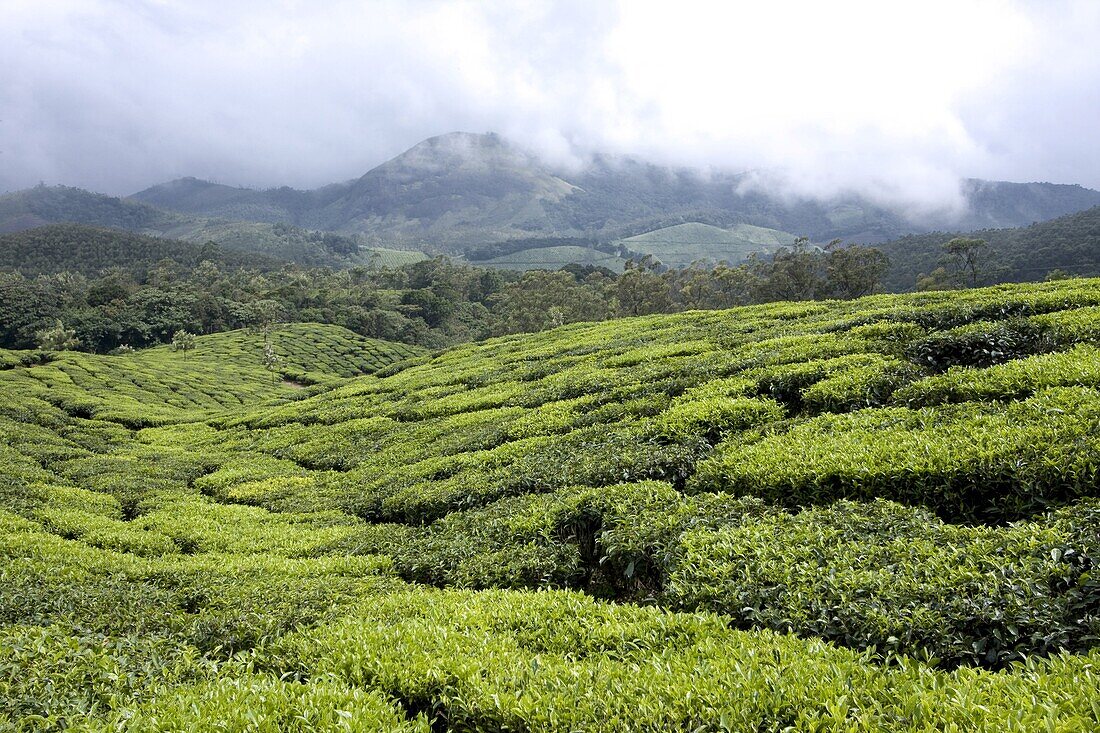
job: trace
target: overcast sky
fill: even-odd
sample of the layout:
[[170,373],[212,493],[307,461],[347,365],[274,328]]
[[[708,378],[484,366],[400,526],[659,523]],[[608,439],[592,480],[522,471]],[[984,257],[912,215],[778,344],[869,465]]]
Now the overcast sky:
[[235,185],[311,187],[354,177],[426,137],[454,130],[495,131],[562,164],[576,163],[593,149],[685,165],[761,171],[798,193],[827,194],[846,189],[933,205],[951,201],[959,176],[1080,183],[1100,189],[1100,3],[1094,0],[902,2],[744,2],[642,1],[494,2],[227,0],[0,0],[0,192],[46,181],[123,195],[186,174]]

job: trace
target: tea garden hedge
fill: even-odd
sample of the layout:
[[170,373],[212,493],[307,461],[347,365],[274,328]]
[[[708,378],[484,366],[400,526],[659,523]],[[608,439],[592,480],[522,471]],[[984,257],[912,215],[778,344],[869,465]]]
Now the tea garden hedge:
[[1068,281],[835,302],[789,303],[581,324],[427,353],[314,324],[290,324],[271,334],[283,360],[265,369],[260,335],[244,332],[199,337],[189,353],[162,348],[122,355],[0,352],[0,730],[465,731],[1100,730],[1100,346],[1100,280]]

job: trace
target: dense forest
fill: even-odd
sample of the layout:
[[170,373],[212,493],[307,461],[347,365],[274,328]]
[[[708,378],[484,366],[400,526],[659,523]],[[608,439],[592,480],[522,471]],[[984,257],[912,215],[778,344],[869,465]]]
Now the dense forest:
[[[996,282],[1021,282],[1041,280],[1052,271],[1061,270],[1073,276],[1094,276],[1100,274],[1100,207],[1094,207],[1081,212],[1018,228],[981,230],[968,233],[966,237],[984,239],[990,246],[990,260],[984,269],[981,284]],[[928,234],[912,235],[877,245],[889,258],[890,266],[884,277],[884,284],[890,291],[903,291],[913,288],[922,275],[929,275],[936,267],[944,244],[961,235],[957,233],[936,232]]]
[[440,257],[397,267],[306,268],[258,256],[222,252],[214,243],[199,246],[110,231],[60,226],[0,237],[0,264],[10,271],[0,273],[0,348],[32,348],[39,344],[39,333],[59,322],[72,331],[82,350],[105,352],[123,347],[140,348],[168,341],[175,332],[212,333],[273,322],[319,322],[341,326],[364,336],[435,348],[502,334],[541,330],[566,323],[787,300],[858,297],[876,291],[887,262],[876,249],[860,247],[820,249],[801,241],[769,258],[755,257],[737,267],[721,264],[668,270],[649,258],[632,261],[621,275],[599,267],[571,265],[557,271],[508,272],[465,265]]

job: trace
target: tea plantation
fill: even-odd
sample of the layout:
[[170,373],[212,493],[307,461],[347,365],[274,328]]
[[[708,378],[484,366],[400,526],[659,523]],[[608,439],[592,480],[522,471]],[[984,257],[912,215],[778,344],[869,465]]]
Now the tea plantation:
[[201,337],[189,353],[162,348],[116,356],[0,351],[0,730],[155,731],[1087,731],[1100,729],[1100,368],[1100,280],[1068,281],[833,302],[789,303],[581,324],[427,353],[314,324],[287,325],[271,334],[282,361],[266,369],[261,335],[243,332]]

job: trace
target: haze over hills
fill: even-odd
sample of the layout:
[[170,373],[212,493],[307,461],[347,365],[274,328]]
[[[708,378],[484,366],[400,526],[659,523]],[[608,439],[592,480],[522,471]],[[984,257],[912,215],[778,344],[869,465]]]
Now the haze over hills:
[[767,192],[750,174],[706,173],[690,169],[665,167],[637,160],[598,156],[574,170],[558,169],[495,134],[454,133],[430,138],[354,180],[305,191],[285,187],[255,191],[186,177],[146,189],[128,198],[115,198],[73,188],[40,186],[0,197],[0,233],[20,231],[51,223],[81,223],[200,243],[211,240],[230,250],[265,254],[304,264],[342,266],[414,259],[418,253],[394,254],[392,249],[444,252],[500,267],[556,267],[569,261],[618,267],[628,256],[651,254],[666,265],[682,266],[696,260],[730,261],[792,241],[797,234],[822,243],[838,237],[848,242],[877,243],[929,232],[1015,227],[1069,215],[1100,204],[1100,192],[1075,185],[968,180],[960,184],[970,207],[960,216],[926,214],[919,218],[854,195],[826,200],[798,199]]
[[421,252],[401,251],[371,246],[355,235],[307,230],[290,224],[222,218],[170,211],[139,201],[108,196],[73,187],[42,185],[0,197],[0,234],[12,234],[51,225],[72,223],[120,230],[196,244],[212,241],[229,251],[266,256],[310,266],[339,266],[368,265],[379,262],[390,264],[416,261],[425,257]]
[[386,242],[426,245],[461,251],[475,244],[532,236],[590,237],[610,241],[689,221],[727,227],[742,224],[761,226],[825,241],[835,237],[866,242],[884,241],[901,235],[943,228],[960,229],[1020,226],[1100,205],[1100,192],[1073,185],[967,180],[961,190],[970,207],[961,217],[941,214],[912,219],[901,209],[893,209],[854,195],[825,200],[793,199],[771,193],[753,184],[753,176],[665,167],[633,159],[598,156],[576,170],[559,170],[495,134],[451,133],[426,140],[353,181],[304,192],[281,187],[260,192],[183,178],[133,194],[136,200],[178,212],[268,222],[281,221],[308,228],[366,234]]

